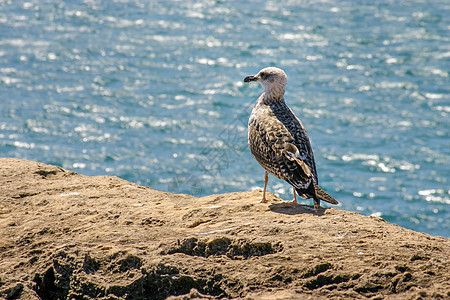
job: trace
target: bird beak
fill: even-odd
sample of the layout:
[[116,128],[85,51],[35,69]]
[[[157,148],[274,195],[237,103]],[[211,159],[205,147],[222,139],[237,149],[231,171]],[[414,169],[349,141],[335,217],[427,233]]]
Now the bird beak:
[[244,78],[244,82],[258,81],[258,77],[253,75],[249,75],[251,76],[248,76]]

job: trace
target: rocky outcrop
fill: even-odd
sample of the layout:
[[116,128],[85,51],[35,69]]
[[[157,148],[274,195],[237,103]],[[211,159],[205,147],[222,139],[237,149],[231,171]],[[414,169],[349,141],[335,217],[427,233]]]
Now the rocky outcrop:
[[364,216],[335,208],[322,209],[317,213],[309,206],[288,204],[269,193],[269,204],[258,203],[262,191],[240,192],[196,198],[192,196],[160,192],[111,176],[84,176],[58,167],[30,161],[2,158],[0,164],[0,297],[11,299],[200,299],[231,298],[268,299],[312,299],[329,298],[420,299],[450,297],[450,240],[413,231],[385,222],[382,218]]

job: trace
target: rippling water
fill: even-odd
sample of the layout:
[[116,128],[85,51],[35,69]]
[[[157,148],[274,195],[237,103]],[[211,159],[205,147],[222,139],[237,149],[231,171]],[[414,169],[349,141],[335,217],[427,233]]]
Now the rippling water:
[[[279,66],[288,74],[287,102],[307,128],[315,153],[321,186],[341,202],[342,209],[378,216],[396,224],[435,235],[450,236],[450,198],[449,189],[450,143],[449,136],[450,6],[448,1],[244,1],[82,1],[11,1],[0,1],[0,155],[34,160],[57,165],[88,175],[110,174],[160,190],[200,195],[247,190],[263,186],[263,170],[250,155],[246,142],[248,114],[261,89],[256,83],[243,85],[242,79],[266,66]],[[268,189],[287,200],[293,198],[288,185],[271,176]]]

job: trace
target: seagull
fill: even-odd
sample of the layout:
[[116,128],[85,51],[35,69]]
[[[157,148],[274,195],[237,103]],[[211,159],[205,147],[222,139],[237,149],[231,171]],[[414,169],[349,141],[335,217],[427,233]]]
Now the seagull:
[[248,144],[254,159],[265,169],[264,190],[261,202],[266,204],[266,190],[269,173],[287,182],[293,186],[294,199],[290,202],[298,205],[296,194],[306,199],[314,198],[314,211],[318,212],[321,200],[334,204],[340,204],[336,200],[318,186],[318,179],[313,152],[307,133],[301,122],[283,100],[288,78],[282,69],[274,67],[268,67],[263,69],[256,74],[245,77],[244,82],[258,81],[265,91],[259,96],[250,116],[248,126]]

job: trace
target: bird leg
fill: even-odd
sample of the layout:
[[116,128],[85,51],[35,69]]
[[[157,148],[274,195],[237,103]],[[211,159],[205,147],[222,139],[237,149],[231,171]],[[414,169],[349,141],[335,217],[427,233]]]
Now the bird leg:
[[319,199],[316,197],[314,197],[314,207],[316,214],[319,210],[320,206],[320,199]]
[[288,202],[289,203],[298,204],[297,200],[295,187],[293,187],[294,200],[293,198],[293,200]]
[[266,189],[268,181],[268,173],[269,172],[265,171],[264,187],[263,193],[263,197],[261,201],[261,203],[266,203],[269,201],[267,201],[265,196],[266,194]]

